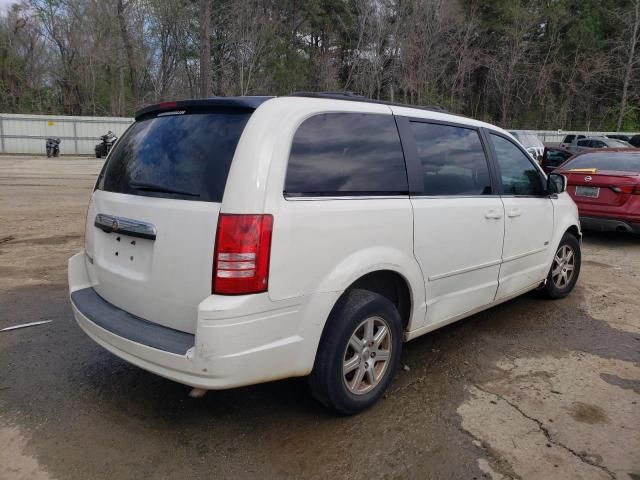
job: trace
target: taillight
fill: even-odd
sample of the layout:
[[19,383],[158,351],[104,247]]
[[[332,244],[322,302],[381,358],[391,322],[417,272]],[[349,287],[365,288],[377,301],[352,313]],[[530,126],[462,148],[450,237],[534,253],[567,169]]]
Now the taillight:
[[614,186],[610,187],[613,191],[617,193],[628,194],[640,194],[640,186],[629,185],[625,185],[623,186]]
[[231,214],[219,214],[214,257],[212,287],[212,294],[233,295],[258,293],[267,291],[271,240],[273,221],[273,215]]

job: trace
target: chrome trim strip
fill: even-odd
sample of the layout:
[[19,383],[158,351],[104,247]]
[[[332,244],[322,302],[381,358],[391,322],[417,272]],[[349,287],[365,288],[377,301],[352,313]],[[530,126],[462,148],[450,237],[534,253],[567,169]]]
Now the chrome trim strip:
[[284,198],[287,201],[310,201],[333,200],[364,200],[395,199],[408,199],[411,197],[408,195],[378,196],[313,196],[315,197],[307,196],[301,197],[295,196],[289,196],[285,195]]
[[500,198],[502,195],[492,194],[490,195],[411,195],[410,199],[456,199],[463,198],[461,199],[468,198]]
[[153,224],[128,218],[102,214],[97,214],[93,225],[107,233],[120,233],[130,236],[153,240],[156,240],[157,230]]
[[503,258],[504,263],[519,259],[528,256],[545,251],[548,247],[548,245],[541,248],[531,251],[511,256],[512,257]]
[[439,274],[428,277],[428,281],[433,281],[453,276],[493,266],[500,264],[502,260],[498,259],[498,260],[493,261],[453,271],[441,274]]

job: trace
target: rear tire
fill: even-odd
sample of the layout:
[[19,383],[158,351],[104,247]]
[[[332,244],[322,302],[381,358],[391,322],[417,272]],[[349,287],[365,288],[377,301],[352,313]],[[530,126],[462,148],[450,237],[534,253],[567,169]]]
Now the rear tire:
[[314,367],[309,379],[311,390],[315,398],[326,406],[342,414],[349,415],[361,412],[375,403],[384,393],[392,381],[400,361],[403,329],[400,315],[397,309],[387,298],[367,290],[355,289],[345,294],[334,308],[326,325],[319,346]]
[[558,299],[566,297],[573,289],[578,279],[581,265],[581,257],[580,242],[575,236],[570,233],[565,233],[560,242],[556,251],[545,285],[541,288],[540,293],[545,297],[551,299]]

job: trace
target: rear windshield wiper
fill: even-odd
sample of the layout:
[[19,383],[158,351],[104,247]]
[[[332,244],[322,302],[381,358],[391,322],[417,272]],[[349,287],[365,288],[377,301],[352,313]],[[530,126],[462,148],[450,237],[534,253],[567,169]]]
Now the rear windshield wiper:
[[135,189],[145,191],[161,192],[164,193],[176,194],[195,197],[200,197],[200,194],[192,192],[175,189],[152,183],[148,182],[131,181],[129,185]]

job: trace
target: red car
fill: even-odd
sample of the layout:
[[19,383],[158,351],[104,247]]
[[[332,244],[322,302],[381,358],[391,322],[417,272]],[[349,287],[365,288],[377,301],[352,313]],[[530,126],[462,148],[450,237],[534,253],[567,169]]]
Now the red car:
[[578,207],[582,228],[603,231],[612,231],[640,233],[640,149],[606,149],[581,153],[570,159],[553,172],[565,175],[568,180],[567,190]]

